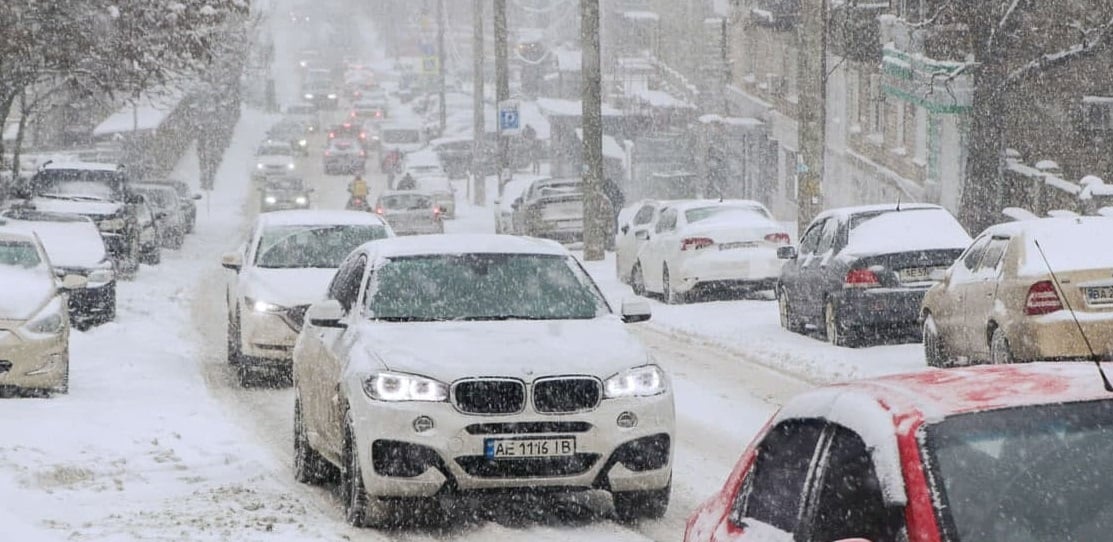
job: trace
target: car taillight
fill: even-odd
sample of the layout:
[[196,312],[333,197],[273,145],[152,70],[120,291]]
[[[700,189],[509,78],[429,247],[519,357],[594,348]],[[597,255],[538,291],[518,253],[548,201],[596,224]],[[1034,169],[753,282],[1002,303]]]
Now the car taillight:
[[326,150],[324,153],[324,156],[331,156],[331,151]]
[[1027,315],[1040,315],[1062,310],[1063,306],[1054,285],[1051,281],[1040,281],[1031,285],[1028,291],[1026,302],[1025,311]]
[[780,232],[782,233],[775,233],[769,234],[764,237],[765,240],[772,243],[786,245],[790,244],[790,236],[786,233]]
[[712,246],[714,242],[711,238],[701,237],[695,237],[691,238],[686,238],[681,241],[681,251],[692,250],[698,250]]
[[359,154],[361,157],[365,157],[366,156],[366,152],[361,150],[359,153]]
[[375,113],[375,117],[378,118],[382,118],[383,115],[381,111],[376,111]]
[[853,269],[848,272],[844,280],[844,287],[849,288],[868,288],[880,286],[880,283],[875,273],[869,269]]
[[361,132],[359,136],[360,139],[366,139],[366,132]]
[[378,207],[375,211],[377,215],[382,215],[384,214],[384,210],[382,207]]
[[335,132],[329,132],[328,136],[330,140],[331,139],[335,138]]

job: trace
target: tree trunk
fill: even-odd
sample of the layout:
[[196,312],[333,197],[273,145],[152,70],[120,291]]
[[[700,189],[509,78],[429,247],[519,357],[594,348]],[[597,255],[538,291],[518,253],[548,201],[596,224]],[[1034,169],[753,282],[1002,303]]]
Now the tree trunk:
[[13,145],[12,162],[12,180],[13,184],[17,183],[19,179],[20,167],[20,160],[21,148],[23,143],[27,121],[32,112],[33,106],[28,104],[25,93],[21,93],[20,98],[20,117],[18,123],[16,138]]
[[18,92],[15,92],[0,98],[0,171],[3,167],[5,158],[5,147],[2,135],[6,125],[6,121]]

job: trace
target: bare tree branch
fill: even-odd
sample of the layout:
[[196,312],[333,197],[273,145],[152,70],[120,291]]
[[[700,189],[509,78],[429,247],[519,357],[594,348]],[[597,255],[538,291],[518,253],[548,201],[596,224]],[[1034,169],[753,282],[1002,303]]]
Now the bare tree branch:
[[992,50],[996,43],[996,38],[999,33],[1004,33],[1012,16],[1016,11],[1018,6],[1021,2],[1021,0],[1013,0],[996,26],[992,30],[988,39],[987,46],[988,49]]
[[1086,57],[1101,51],[1109,45],[1109,34],[1113,26],[1113,18],[1102,25],[1084,33],[1082,41],[1062,50],[1042,55],[1011,71],[1002,83],[1002,89],[1019,83],[1034,75],[1077,59]]

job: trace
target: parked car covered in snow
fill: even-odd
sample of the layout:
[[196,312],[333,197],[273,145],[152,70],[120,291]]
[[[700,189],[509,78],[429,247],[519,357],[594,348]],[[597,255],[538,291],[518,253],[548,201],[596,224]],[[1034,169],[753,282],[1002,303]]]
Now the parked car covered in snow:
[[549,239],[567,243],[580,242],[583,238],[583,196],[581,179],[540,179],[533,182],[528,189],[511,204],[514,211],[513,219],[515,232],[520,235]]
[[620,241],[634,229],[632,243],[622,243],[622,251],[638,251],[629,277],[636,293],[660,293],[668,304],[681,302],[692,295],[703,291],[740,290],[750,291],[771,289],[775,286],[783,262],[777,257],[777,249],[790,243],[789,235],[762,204],[748,200],[696,200],[675,202],[663,205],[649,228],[628,228],[627,232],[619,231]]
[[67,393],[69,388],[69,320],[64,289],[76,289],[85,286],[86,278],[76,275],[67,275],[60,281],[56,278],[47,253],[34,233],[10,229],[5,226],[6,220],[0,218],[0,283],[4,292],[0,297],[0,386],[45,392]]
[[670,499],[675,421],[671,381],[622,323],[648,320],[650,307],[642,300],[623,305],[621,316],[614,313],[586,272],[563,247],[543,240],[491,235],[450,235],[369,242],[347,258],[329,288],[328,299],[311,306],[295,350],[295,477],[302,482],[321,483],[338,470],[348,523],[359,526],[381,526],[439,512],[439,497],[472,491],[575,491],[601,489],[611,492],[616,516],[624,520],[662,517]]
[[781,325],[792,332],[802,332],[807,324],[815,324],[826,333],[827,340],[836,345],[853,346],[870,336],[915,330],[920,326],[920,307],[927,289],[935,284],[936,271],[949,267],[970,244],[971,238],[953,216],[940,206],[925,204],[890,204],[836,209],[823,212],[813,220],[801,237],[799,247],[785,246],[778,251],[785,260],[777,290]]
[[455,189],[447,177],[439,176],[424,176],[416,178],[417,190],[431,195],[435,204],[441,211],[442,218],[447,219],[454,219],[456,216],[456,193]]
[[404,191],[386,191],[380,195],[374,206],[375,213],[387,221],[397,235],[412,235],[444,233],[443,212],[437,204],[432,194],[416,190],[406,190]]
[[1102,540],[1113,527],[1113,502],[1106,498],[1113,486],[1108,477],[1093,470],[1113,446],[1113,397],[1104,388],[1093,364],[1071,363],[989,366],[920,372],[830,386],[807,392],[787,402],[744,451],[723,487],[688,518],[684,542],[735,542],[955,540],[974,541]]
[[188,183],[180,180],[172,179],[156,179],[147,181],[152,184],[164,184],[173,187],[178,194],[178,197],[181,208],[181,213],[185,220],[185,229],[186,233],[192,233],[195,229],[197,213],[197,206],[196,201],[202,198],[201,194],[194,193]]
[[235,272],[226,289],[228,333],[228,361],[236,366],[241,385],[248,386],[260,381],[273,381],[275,372],[288,372],[293,347],[307,307],[324,296],[326,286],[345,257],[364,242],[393,236],[392,230],[381,218],[369,213],[350,211],[279,211],[259,215],[251,234],[238,250],[225,254],[222,259],[222,266]]
[[495,234],[518,234],[514,221],[515,209],[514,205],[522,194],[536,181],[549,179],[549,177],[531,176],[517,176],[505,184],[501,195],[496,198],[494,202]]
[[96,225],[87,217],[51,213],[22,209],[12,209],[0,213],[0,220],[5,221],[5,229],[36,235],[40,240],[57,276],[61,279],[70,274],[86,278],[84,287],[68,289],[67,305],[71,323],[80,329],[115,320],[116,311],[116,278],[113,265]]
[[990,227],[980,235],[925,295],[922,308],[925,357],[929,365],[940,366],[981,362],[1006,363],[1042,360],[1109,358],[1113,353],[1113,220],[1103,217],[1029,219]]
[[158,233],[159,242],[162,247],[176,249],[182,247],[188,226],[188,218],[182,212],[182,206],[176,190],[172,187],[166,185],[150,183],[135,184],[133,187],[136,192],[144,196],[154,212]]

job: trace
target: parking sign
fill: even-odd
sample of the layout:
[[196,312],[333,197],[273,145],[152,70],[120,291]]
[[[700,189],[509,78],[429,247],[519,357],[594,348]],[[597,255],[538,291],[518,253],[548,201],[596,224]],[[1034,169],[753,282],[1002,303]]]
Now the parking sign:
[[517,135],[521,129],[519,104],[519,100],[506,100],[499,103],[498,110],[499,126],[499,130],[502,135]]

